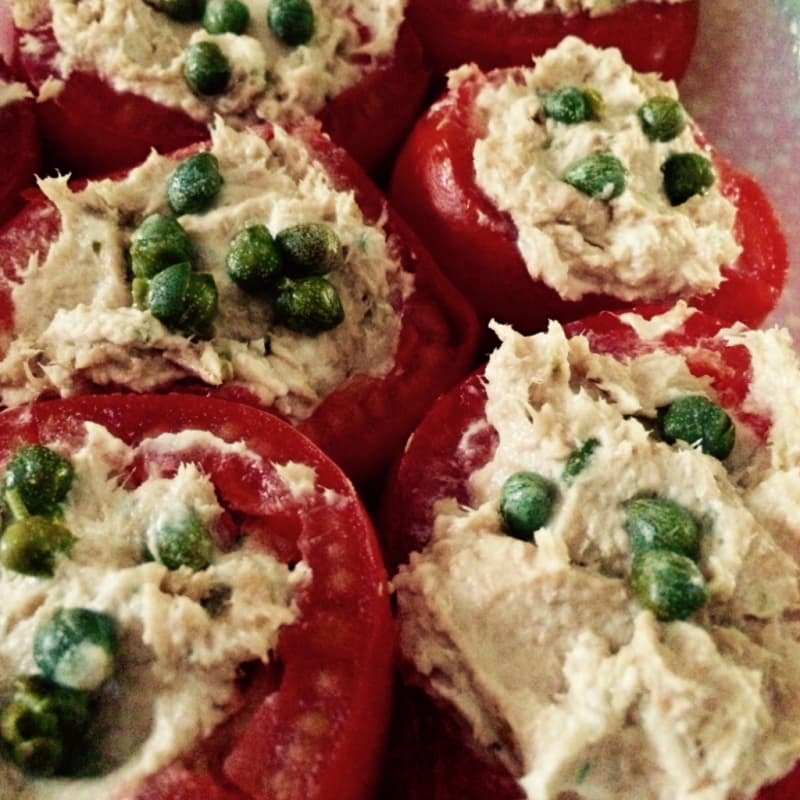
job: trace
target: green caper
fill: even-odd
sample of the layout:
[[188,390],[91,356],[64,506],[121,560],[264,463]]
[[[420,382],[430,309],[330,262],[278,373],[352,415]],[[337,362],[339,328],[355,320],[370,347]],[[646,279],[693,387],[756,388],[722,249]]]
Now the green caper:
[[625,517],[624,526],[629,538],[633,552],[637,554],[652,549],[664,549],[672,551],[694,560],[699,557],[700,548],[701,528],[691,513],[681,505],[665,498],[657,497],[637,497],[625,503]]
[[646,101],[638,110],[638,115],[643,132],[650,140],[664,142],[672,140],[682,132],[686,124],[686,118],[682,106],[677,100],[666,96],[657,96]]
[[167,181],[167,199],[170,209],[178,216],[191,213],[201,213],[207,210],[215,200],[223,185],[223,179],[219,171],[218,160],[212,153],[205,152],[189,157],[180,163]]
[[731,418],[724,410],[704,396],[696,395],[677,399],[659,411],[659,422],[662,434],[665,440],[671,443],[677,440],[683,440],[694,446],[699,445],[703,452],[716,458],[723,460],[729,456],[735,443],[735,427]]
[[81,690],[93,691],[100,687],[113,673],[117,641],[117,628],[115,620],[107,614],[84,608],[61,608],[46,622],[37,629],[34,638],[33,654],[35,663],[46,678],[66,687]]
[[90,695],[85,692],[62,687],[40,676],[31,675],[17,677],[14,682],[12,702],[0,714],[0,739],[11,759],[20,769],[29,774],[40,776],[63,774],[69,771],[71,750],[82,749],[84,732],[90,716],[89,705]]
[[217,43],[208,41],[200,41],[189,45],[185,53],[185,57],[183,73],[187,84],[194,93],[200,95],[213,95],[223,93],[227,87],[231,77],[231,68],[227,58]]
[[598,439],[591,437],[583,442],[582,445],[571,453],[566,462],[562,472],[562,480],[569,485],[581,473],[587,468],[591,460],[592,455],[600,443]]
[[177,220],[156,213],[146,218],[133,232],[129,248],[129,258],[134,276],[147,279],[173,264],[192,260],[192,248],[189,236]]
[[66,496],[72,484],[74,473],[71,463],[46,446],[36,444],[24,446],[15,451],[7,465],[2,481],[3,492],[6,502],[15,517],[19,518],[31,514],[52,515]]
[[253,224],[240,231],[232,240],[226,258],[226,269],[231,280],[243,289],[250,292],[263,291],[273,287],[283,275],[282,261],[274,240],[267,227],[261,224]]
[[323,277],[312,276],[294,281],[285,278],[279,288],[279,292],[275,299],[275,309],[278,322],[291,330],[312,335],[335,328],[344,320],[344,311],[338,292],[333,284]]
[[268,25],[277,38],[287,45],[294,46],[306,44],[313,35],[315,27],[314,12],[309,0],[271,0],[268,8],[267,17]]
[[209,34],[220,34],[227,33],[242,34],[247,28],[250,16],[248,7],[240,0],[208,0],[203,15],[203,26]]
[[562,87],[547,95],[543,101],[543,107],[546,116],[564,124],[575,124],[599,118],[603,103],[602,96],[595,90],[585,90],[572,86]]
[[335,231],[328,225],[321,223],[302,223],[282,230],[276,236],[275,243],[283,259],[287,273],[293,277],[302,277],[325,274],[342,266],[344,262],[343,247]]
[[218,308],[218,295],[213,275],[196,273],[188,262],[174,265],[160,272],[150,281],[147,299],[147,303],[154,316],[170,328],[178,329],[190,334],[196,334],[204,337],[209,335],[210,329]]
[[666,550],[648,550],[635,557],[631,575],[631,585],[641,604],[654,612],[658,618],[665,621],[685,619],[707,602],[707,592],[704,578],[698,566],[689,558],[680,554]]
[[52,576],[57,554],[69,552],[74,538],[68,529],[60,523],[42,516],[34,515],[12,522],[5,530],[0,541],[0,562],[5,568],[23,574],[37,576]]
[[499,507],[500,514],[506,530],[511,536],[528,541],[535,541],[535,532],[545,525],[551,517],[556,496],[556,486],[537,472],[521,471],[513,474],[506,479],[502,486]]
[[626,189],[627,172],[621,161],[611,154],[596,153],[579,160],[568,167],[562,177],[564,181],[590,197],[605,201],[612,199],[620,195]]
[[713,185],[715,178],[710,160],[701,155],[693,153],[678,153],[670,156],[662,165],[661,170],[663,174],[663,186],[671,205],[676,206],[685,202],[695,195],[703,194]]
[[183,22],[189,22],[199,20],[203,13],[203,0],[145,0],[149,5],[157,10],[173,19]]
[[163,564],[172,571],[184,566],[194,571],[199,571],[208,567],[212,560],[214,547],[210,533],[197,516],[193,514],[189,514],[180,520],[163,525],[148,535],[148,548],[155,560]]

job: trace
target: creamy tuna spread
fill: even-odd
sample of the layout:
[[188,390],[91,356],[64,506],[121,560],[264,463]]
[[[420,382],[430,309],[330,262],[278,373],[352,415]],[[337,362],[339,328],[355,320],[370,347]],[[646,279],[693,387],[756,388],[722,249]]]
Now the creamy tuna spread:
[[[244,33],[209,34],[200,23],[178,22],[140,0],[12,0],[15,24],[28,32],[50,20],[60,51],[55,62],[63,78],[75,70],[97,71],[119,91],[131,91],[170,107],[180,108],[195,119],[210,121],[214,114],[221,114],[238,126],[260,120],[283,121],[318,112],[330,98],[356,83],[369,71],[392,54],[404,13],[405,0],[312,0],[314,31],[311,40],[299,46],[285,45],[267,25],[268,0],[244,0],[251,17]],[[187,47],[206,40],[217,44],[229,62],[231,75],[224,93],[199,96],[190,89],[184,77]],[[41,46],[33,36],[23,39],[21,47],[36,51]]]
[[[591,352],[585,337],[568,338],[556,322],[547,331],[527,339],[504,327],[497,329],[502,341],[486,369],[487,419],[500,436],[493,459],[471,477],[469,507],[441,500],[430,544],[402,567],[394,582],[399,607],[401,653],[427,690],[456,709],[475,741],[500,757],[532,800],[572,797],[596,800],[733,800],[753,797],[760,786],[788,772],[800,753],[800,647],[797,531],[800,518],[800,441],[797,424],[800,366],[787,331],[730,329],[717,334],[721,340],[747,348],[753,359],[753,378],[744,410],[769,416],[772,424],[767,442],[760,442],[737,421],[734,449],[722,461],[681,440],[670,443],[652,433],[659,409],[688,394],[716,399],[707,379],[693,377],[681,356],[650,353],[623,363]],[[663,498],[688,510],[701,531],[696,563],[707,599],[686,617],[665,619],[646,606],[632,587],[632,549],[625,506],[632,498]],[[531,541],[508,536],[498,508],[502,484],[519,470],[536,472],[556,486],[553,512]],[[590,439],[596,440],[583,468],[566,479],[565,465],[572,454]],[[686,311],[661,320],[679,329]]]
[[[10,407],[42,395],[69,395],[96,386],[126,387],[135,391],[156,390],[188,378],[216,387],[226,382],[241,387],[289,418],[305,418],[327,394],[355,375],[383,376],[391,369],[401,324],[399,309],[412,288],[412,278],[403,269],[381,224],[367,224],[351,191],[338,191],[302,143],[277,128],[270,143],[252,132],[238,132],[220,123],[214,127],[212,153],[216,156],[223,185],[212,207],[203,213],[188,213],[177,218],[191,241],[197,271],[213,275],[219,296],[219,309],[210,339],[198,339],[166,327],[150,310],[133,306],[127,253],[133,231],[153,213],[168,215],[166,184],[177,163],[156,153],[124,179],[94,182],[73,191],[62,178],[43,180],[40,186],[61,214],[61,233],[44,257],[31,256],[13,290],[15,334],[0,365],[0,399]],[[265,225],[273,235],[290,225],[322,221],[337,233],[345,255],[343,264],[325,276],[337,289],[345,317],[339,326],[310,337],[276,323],[272,306],[262,295],[245,292],[228,277],[225,260],[233,237],[251,224]]]
[[[735,262],[740,250],[734,236],[735,208],[720,192],[718,182],[674,206],[665,192],[664,162],[674,154],[703,155],[690,121],[667,141],[652,140],[644,131],[638,112],[652,98],[678,99],[676,87],[652,74],[635,73],[623,60],[619,50],[595,48],[572,36],[537,60],[534,67],[510,73],[500,82],[490,79],[476,96],[477,109],[485,121],[486,133],[473,147],[476,183],[498,208],[511,216],[518,231],[517,245],[532,278],[542,281],[570,301],[596,291],[627,301],[710,291],[721,283],[721,266]],[[617,195],[591,196],[564,179],[570,169],[592,154],[617,158],[626,188]],[[593,114],[581,122],[564,123],[544,112],[548,97],[565,88],[585,92]],[[451,87],[477,73],[474,67],[465,67],[451,74]]]
[[[231,714],[238,702],[238,666],[247,661],[267,662],[281,627],[297,618],[295,595],[312,577],[303,561],[292,569],[246,543],[233,549],[214,548],[208,567],[195,569],[185,566],[170,569],[158,559],[142,557],[145,550],[152,551],[155,532],[192,516],[215,537],[223,514],[210,479],[192,462],[183,463],[171,478],[153,474],[133,489],[125,480],[135,457],[197,446],[235,452],[239,458],[261,459],[243,445],[229,444],[206,433],[190,431],[146,439],[133,449],[98,425],[87,422],[85,442],[77,451],[62,454],[74,467],[74,478],[63,505],[63,522],[75,538],[68,553],[58,554],[52,576],[33,576],[0,566],[0,708],[9,704],[14,676],[39,674],[39,662],[34,656],[37,631],[60,609],[84,608],[110,616],[118,625],[114,674],[100,687],[88,738],[96,747],[92,778],[37,778],[26,775],[4,756],[0,757],[0,797],[4,800],[94,800],[113,797],[178,758]],[[47,446],[60,453],[57,442]]]
[[[477,11],[489,11],[494,10],[518,16],[524,16],[545,13],[558,13],[570,16],[583,12],[588,12],[592,17],[610,13],[626,5],[641,0],[470,0],[470,6]],[[644,0],[648,2],[676,4],[687,0]]]
[[28,87],[24,84],[17,82],[4,81],[0,80],[0,109],[10,104],[24,100],[32,97]]

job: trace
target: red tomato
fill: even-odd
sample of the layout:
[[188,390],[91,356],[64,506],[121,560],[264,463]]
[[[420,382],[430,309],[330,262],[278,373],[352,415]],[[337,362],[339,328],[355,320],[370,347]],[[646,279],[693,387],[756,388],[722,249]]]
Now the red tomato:
[[699,0],[672,4],[641,1],[633,3],[611,13],[593,17],[586,13],[568,16],[557,13],[525,15],[497,9],[477,11],[470,8],[470,0],[410,0],[408,15],[418,31],[428,57],[438,74],[465,63],[474,62],[483,69],[530,64],[532,55],[540,55],[569,35],[575,35],[596,46],[620,48],[627,61],[639,71],[660,72],[665,79],[679,79],[687,68],[696,37],[699,11]]
[[[531,279],[516,245],[517,229],[510,216],[498,210],[476,184],[473,156],[475,140],[484,135],[483,122],[475,111],[475,97],[487,81],[486,76],[480,75],[462,82],[419,121],[400,153],[394,170],[390,195],[394,206],[417,231],[447,275],[462,290],[483,319],[495,318],[509,323],[522,332],[542,330],[548,319],[573,320],[602,310],[624,307],[620,299],[592,293],[577,301],[565,301],[554,289]],[[784,284],[788,267],[787,248],[776,217],[759,184],[716,154],[712,154],[721,177],[722,193],[737,206],[736,238],[744,249],[736,263],[723,268],[724,281],[716,291],[691,299],[693,304],[726,320],[739,320],[756,327],[775,306]]]
[[[272,668],[249,669],[243,708],[194,752],[152,778],[137,795],[138,800],[173,800],[203,797],[215,800],[252,798],[298,800],[367,800],[373,788],[390,702],[393,631],[385,573],[371,523],[346,476],[310,442],[276,417],[227,401],[175,395],[150,396],[110,395],[36,404],[0,415],[0,463],[23,442],[82,442],[84,421],[98,422],[131,446],[157,434],[193,429],[207,431],[228,442],[243,442],[263,459],[259,462],[198,446],[176,454],[151,454],[137,463],[138,475],[174,472],[180,462],[193,461],[213,480],[220,501],[241,530],[284,561],[306,560],[314,579],[299,597],[300,617],[281,632]],[[294,498],[273,467],[290,461],[307,464],[316,471],[317,491],[301,499]],[[334,505],[326,500],[323,489],[334,491],[339,499]]]
[[[480,370],[438,400],[414,434],[389,479],[380,512],[379,531],[391,573],[430,540],[437,500],[453,498],[469,506],[469,476],[492,458],[497,442],[497,432],[485,419],[486,390]],[[384,800],[517,800],[525,798],[514,778],[490,754],[474,749],[461,723],[420,690],[403,686],[396,688],[394,719],[383,779]],[[680,331],[666,334],[661,340],[643,340],[613,312],[604,312],[566,326],[569,335],[587,335],[592,351],[622,359],[659,349],[684,355],[692,374],[709,377],[722,405],[764,440],[769,432],[770,419],[743,409],[751,380],[750,352],[742,345],[730,345],[713,338],[726,324],[700,311],[689,318]],[[800,782],[800,766],[787,777],[761,791],[756,800],[795,800]],[[647,319],[668,309],[666,304],[639,307],[636,311]],[[470,434],[469,447],[462,446],[466,431]]]
[[[41,167],[41,152],[34,100],[31,98],[11,102],[0,107],[0,161],[4,166],[0,179],[0,224],[6,220],[23,205],[21,192],[34,185],[34,177]],[[0,86],[14,81],[14,76],[4,62],[0,59]],[[0,42],[0,58],[2,58],[4,45]]]
[[[92,71],[75,71],[69,75],[58,95],[36,105],[51,168],[81,176],[98,175],[131,166],[144,159],[152,148],[166,153],[207,137],[207,126],[189,117],[180,110],[161,105],[143,96],[113,89],[106,77]],[[423,101],[429,77],[418,38],[410,26],[404,23],[400,31],[395,51],[386,62],[365,75],[362,80],[332,99],[320,112],[319,117],[336,142],[347,150],[368,172],[376,171],[389,159],[414,121]],[[28,32],[16,31],[17,37],[30,36],[36,40],[37,48],[17,49],[19,67],[36,93],[48,79],[61,77],[55,62],[60,48],[49,24]],[[13,23],[0,16],[0,37],[7,35],[3,27]]]
[[[408,435],[424,414],[434,398],[458,381],[471,367],[477,346],[478,326],[472,311],[457,291],[445,279],[410,229],[387,205],[384,197],[349,156],[330,142],[315,123],[305,123],[294,130],[328,172],[336,189],[354,191],[365,218],[373,224],[383,217],[395,251],[404,268],[415,275],[415,290],[405,301],[401,310],[403,321],[393,369],[384,378],[357,377],[330,394],[299,427],[360,485],[375,479],[401,449]],[[42,199],[32,202],[0,232],[0,250],[6,275],[12,278],[24,269],[32,252],[44,255],[59,233],[60,223],[56,210]],[[213,389],[196,385],[182,387],[189,391],[208,393],[258,405],[256,398],[232,385]],[[0,330],[13,331],[13,313],[8,284],[0,288]],[[183,158],[198,147],[174,153],[176,159]],[[261,133],[269,139],[271,128],[264,127]]]

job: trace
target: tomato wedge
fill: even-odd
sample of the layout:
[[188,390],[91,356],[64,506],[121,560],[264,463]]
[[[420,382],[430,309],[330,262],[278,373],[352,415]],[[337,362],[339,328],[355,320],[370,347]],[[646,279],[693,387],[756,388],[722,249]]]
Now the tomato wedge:
[[[274,416],[227,401],[179,395],[107,395],[41,403],[0,414],[0,462],[22,443],[65,443],[77,447],[84,441],[86,421],[100,424],[131,447],[146,438],[180,431],[202,431],[230,443],[243,443],[248,450],[218,449],[202,441],[172,452],[148,450],[138,458],[131,480],[155,474],[172,474],[181,463],[195,463],[212,480],[219,500],[240,532],[284,562],[306,561],[314,576],[298,597],[299,615],[296,622],[283,628],[270,667],[248,668],[243,707],[204,742],[134,792],[139,800],[209,797],[214,800],[277,797],[299,800],[366,800],[373,789],[388,713],[392,675],[393,631],[385,572],[370,520],[346,476],[308,440]],[[275,470],[289,461],[307,465],[315,471],[315,490],[296,497]]]
[[524,14],[505,9],[477,10],[471,7],[471,0],[439,0],[435,3],[424,0],[410,0],[408,15],[416,27],[435,72],[441,74],[464,63],[474,62],[483,69],[530,64],[532,56],[541,54],[570,34],[598,46],[620,48],[628,62],[639,71],[657,72],[667,79],[678,79],[685,73],[695,42],[699,12],[699,0],[677,3],[633,2],[610,13],[592,17],[586,12],[570,16],[554,13]]
[[[486,388],[482,368],[438,400],[411,439],[390,477],[380,511],[378,528],[391,573],[408,560],[413,551],[422,551],[431,539],[437,503],[450,497],[466,508],[473,503],[469,478],[492,459],[498,444],[497,431],[485,420]],[[445,701],[434,700],[413,681],[395,689],[395,711],[388,755],[384,766],[383,795],[388,800],[448,800],[491,797],[495,800],[521,800],[526,796],[507,769],[489,752],[473,743],[471,733]],[[702,311],[691,314],[681,325],[645,339],[616,312],[603,312],[566,326],[567,335],[586,335],[591,351],[610,355],[621,361],[658,350],[682,356],[693,375],[708,377],[721,404],[752,432],[755,442],[767,442],[772,424],[769,414],[752,408],[749,395],[752,374],[751,353],[743,344],[727,342],[718,335],[727,325]],[[757,800],[788,800],[796,795],[800,774],[800,765],[783,779],[760,790]],[[664,303],[638,307],[636,313],[649,320],[670,310]]]
[[[447,275],[463,291],[483,320],[496,319],[509,323],[522,332],[541,330],[549,319],[572,320],[608,309],[618,309],[625,305],[617,298],[601,294],[585,294],[581,300],[564,300],[555,289],[531,278],[517,247],[518,230],[509,215],[500,211],[476,184],[473,152],[476,140],[485,136],[484,124],[475,107],[475,97],[487,82],[507,73],[490,73],[491,78],[479,73],[468,78],[448,93],[419,120],[398,157],[393,174],[390,195],[393,205],[419,234]],[[716,290],[690,299],[695,305],[720,318],[758,326],[775,306],[785,283],[788,266],[787,248],[776,216],[760,185],[712,150],[711,154],[719,172],[721,191],[737,207],[736,238],[743,250],[736,262],[723,268],[723,281]]]
[[[56,94],[41,99],[36,107],[50,169],[73,173],[75,177],[96,176],[131,166],[143,160],[153,147],[160,152],[168,152],[204,139],[208,133],[207,125],[190,117],[178,108],[167,107],[142,95],[113,89],[109,77],[94,71],[75,70],[64,79],[55,63],[61,50],[50,24],[44,24],[30,31],[10,31],[18,39],[35,40],[36,46],[17,47],[17,65],[36,95],[52,80],[64,81]],[[429,71],[423,59],[422,47],[413,29],[406,22],[400,29],[394,52],[359,81],[332,98],[318,114],[326,129],[368,172],[376,172],[386,164],[411,126],[422,105],[429,80]],[[14,22],[0,14],[0,37],[10,35],[5,29]]]
[[[409,433],[424,414],[432,400],[466,374],[472,366],[478,338],[478,324],[468,304],[441,273],[409,228],[386,204],[386,199],[351,158],[320,131],[318,123],[304,123],[294,130],[329,175],[336,189],[353,191],[366,220],[373,225],[383,219],[393,249],[405,270],[414,275],[414,291],[401,303],[402,326],[392,369],[382,377],[357,376],[329,394],[310,416],[300,422],[298,427],[325,451],[360,485],[375,480],[401,449]],[[44,255],[60,232],[60,222],[55,208],[42,198],[32,202],[0,232],[0,245],[6,277],[12,279],[24,269],[33,253]],[[261,401],[234,384],[214,388],[183,382],[181,390],[213,394],[257,405]],[[0,291],[0,329],[13,333],[15,319],[7,281]],[[193,147],[175,154],[177,160],[197,150]],[[271,127],[260,129],[265,138],[271,137]]]

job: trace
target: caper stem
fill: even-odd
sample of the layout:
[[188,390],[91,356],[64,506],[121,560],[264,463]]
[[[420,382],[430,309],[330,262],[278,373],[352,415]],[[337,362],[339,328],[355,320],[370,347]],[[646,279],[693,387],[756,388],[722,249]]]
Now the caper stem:
[[17,488],[6,490],[4,497],[7,506],[15,520],[19,521],[28,518],[30,514],[27,509]]

